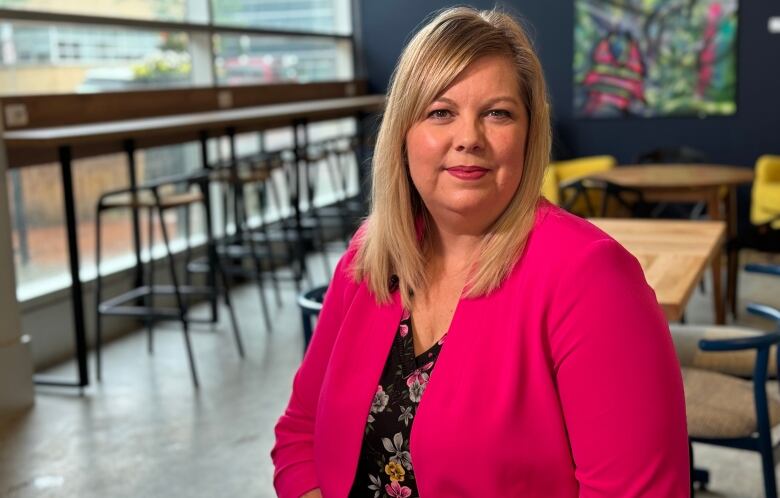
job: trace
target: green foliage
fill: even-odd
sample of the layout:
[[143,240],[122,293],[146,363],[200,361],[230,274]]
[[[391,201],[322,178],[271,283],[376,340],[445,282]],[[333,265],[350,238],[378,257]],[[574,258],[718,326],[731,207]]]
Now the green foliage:
[[158,51],[146,58],[144,61],[133,66],[134,80],[148,82],[169,79],[176,79],[179,77],[186,77],[191,71],[191,61],[188,53],[169,51]]

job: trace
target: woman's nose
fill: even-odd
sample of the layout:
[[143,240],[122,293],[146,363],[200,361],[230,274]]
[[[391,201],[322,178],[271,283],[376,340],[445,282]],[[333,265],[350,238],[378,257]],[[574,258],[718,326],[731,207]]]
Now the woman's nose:
[[458,128],[454,143],[456,152],[473,152],[481,150],[484,148],[484,132],[480,122],[473,120],[464,120]]

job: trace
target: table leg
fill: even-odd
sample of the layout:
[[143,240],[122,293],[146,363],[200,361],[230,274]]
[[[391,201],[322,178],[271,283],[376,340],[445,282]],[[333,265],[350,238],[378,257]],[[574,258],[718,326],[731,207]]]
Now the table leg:
[[731,250],[732,241],[737,237],[737,189],[735,185],[728,188],[726,196],[726,220],[727,226],[726,235],[727,251],[726,255],[727,263],[726,298],[727,307],[735,318],[737,313],[736,290],[738,275],[738,253]]
[[247,223],[248,228],[248,220],[241,219],[240,207],[244,201],[243,198],[243,187],[238,180],[238,160],[236,138],[234,128],[227,128],[226,132],[229,142],[231,177],[231,181],[229,182],[232,186],[233,200],[233,211],[235,230],[239,240],[243,234],[242,227],[242,223]]
[[301,185],[303,181],[301,177],[301,161],[305,158],[301,157],[301,152],[307,147],[305,133],[302,139],[300,128],[305,127],[305,123],[296,120],[293,124],[293,140],[295,167],[293,169],[293,189],[294,195],[292,196],[295,221],[295,228],[299,233],[301,229],[301,216],[300,207],[302,190]]
[[[131,211],[131,216],[133,240],[133,244],[136,261],[135,270],[135,281],[134,286],[137,288],[143,286],[143,269],[141,257],[141,244],[140,225],[138,209],[134,208]],[[124,142],[124,147],[127,157],[128,177],[131,190],[131,195],[136,196],[137,178],[135,151],[135,145],[133,139],[129,139]]]
[[80,277],[80,271],[78,241],[78,234],[75,210],[75,202],[73,188],[71,156],[71,150],[69,146],[61,146],[59,150],[64,202],[69,262],[71,277],[71,295],[78,374],[78,381],[75,383],[44,378],[36,376],[35,382],[39,385],[44,385],[82,388],[89,385],[86,332],[83,303],[83,292]]
[[[722,247],[714,252],[711,265],[713,282],[713,300],[715,311],[716,324],[725,324],[725,313],[724,300],[722,294],[722,263],[721,259]],[[707,201],[707,207],[710,219],[717,220],[724,220],[724,214],[721,209],[719,192],[720,188],[715,188],[709,193]],[[726,221],[728,226],[728,219]]]
[[304,243],[301,208],[301,196],[303,179],[301,178],[302,168],[304,173],[306,172],[306,164],[300,165],[306,159],[302,152],[305,152],[308,145],[306,133],[306,124],[305,120],[295,120],[292,125],[293,131],[294,165],[292,169],[292,190],[290,198],[292,204],[294,219],[294,223],[293,228],[295,233],[296,253],[298,260],[298,268],[296,272],[296,278],[302,278],[308,274],[306,263],[306,254]]
[[[217,284],[216,279],[217,257],[215,237],[213,230],[213,222],[211,210],[210,183],[207,178],[201,186],[203,191],[207,242],[207,256],[209,263],[209,268],[206,277],[207,284],[210,288],[215,289]],[[202,167],[205,170],[210,169],[208,154],[208,132],[202,131],[199,135],[201,153]],[[212,323],[218,323],[218,302],[216,292],[209,297],[211,312],[211,319]]]

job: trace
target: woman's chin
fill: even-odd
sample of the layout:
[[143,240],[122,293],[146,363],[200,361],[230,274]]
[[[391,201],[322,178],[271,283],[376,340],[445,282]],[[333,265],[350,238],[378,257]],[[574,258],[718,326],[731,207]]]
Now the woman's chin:
[[431,212],[431,214],[436,221],[440,223],[442,222],[451,224],[456,223],[460,226],[489,226],[500,214],[504,210],[492,200],[488,201],[483,199],[466,202],[448,203]]

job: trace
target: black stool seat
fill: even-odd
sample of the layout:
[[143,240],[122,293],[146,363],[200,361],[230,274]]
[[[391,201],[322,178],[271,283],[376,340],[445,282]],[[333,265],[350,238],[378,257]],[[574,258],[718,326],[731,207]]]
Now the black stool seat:
[[193,204],[203,202],[203,195],[199,192],[188,192],[168,194],[160,194],[159,199],[156,199],[152,191],[147,190],[143,190],[134,194],[131,192],[118,193],[104,197],[101,201],[101,205],[104,209],[113,208],[150,208],[169,209]]
[[244,169],[236,171],[228,168],[220,168],[214,170],[211,175],[211,181],[226,183],[235,182],[242,184],[245,184],[263,182],[267,181],[271,176],[271,172],[266,169],[252,169],[246,170]]

